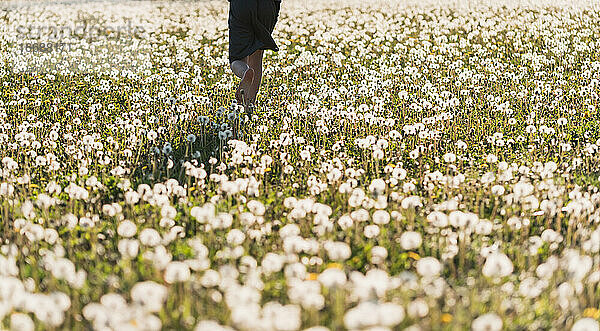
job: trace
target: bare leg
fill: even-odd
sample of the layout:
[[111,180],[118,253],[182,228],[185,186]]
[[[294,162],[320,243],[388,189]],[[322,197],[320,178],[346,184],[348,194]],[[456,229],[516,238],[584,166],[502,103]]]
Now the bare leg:
[[263,50],[258,50],[252,54],[248,57],[247,64],[250,68],[254,70],[254,80],[252,84],[251,88],[249,92],[248,101],[253,104],[255,102],[260,86],[262,78],[262,68]]
[[247,63],[247,58],[244,58],[246,59],[233,61],[230,65],[231,69],[236,76],[241,79],[246,71],[249,67]]
[[246,59],[233,61],[231,64],[231,68],[235,75],[241,80],[236,91],[236,99],[238,104],[246,106],[248,102],[249,97],[252,93],[252,86],[254,79],[254,70],[246,64],[247,58]]

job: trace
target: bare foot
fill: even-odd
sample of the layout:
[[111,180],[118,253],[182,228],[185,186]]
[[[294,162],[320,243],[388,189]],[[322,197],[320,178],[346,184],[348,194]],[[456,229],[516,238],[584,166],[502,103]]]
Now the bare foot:
[[238,104],[246,106],[245,102],[249,101],[248,100],[249,92],[253,82],[254,76],[254,70],[250,67],[244,74],[244,75],[240,82],[235,95],[238,102]]

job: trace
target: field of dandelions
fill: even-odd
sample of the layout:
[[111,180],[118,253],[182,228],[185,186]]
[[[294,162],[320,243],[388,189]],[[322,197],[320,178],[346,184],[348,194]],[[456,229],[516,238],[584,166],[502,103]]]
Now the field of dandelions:
[[[192,2],[2,2],[0,26],[0,330],[154,330],[239,331],[412,330],[599,330],[600,309],[600,119],[599,115],[600,15],[595,1],[508,1],[284,0],[274,36],[281,49],[278,53],[266,51],[263,85],[256,107],[246,110],[232,102],[237,81],[228,68],[227,1]],[[51,37],[42,27],[77,27],[129,26],[116,37],[110,28]],[[52,41],[50,49],[36,49],[43,41]]]

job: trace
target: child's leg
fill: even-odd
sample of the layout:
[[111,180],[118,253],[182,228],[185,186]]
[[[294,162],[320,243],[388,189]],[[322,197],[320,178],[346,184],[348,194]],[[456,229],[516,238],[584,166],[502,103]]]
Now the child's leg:
[[258,50],[248,57],[247,64],[250,68],[254,70],[254,80],[250,90],[248,99],[250,103],[254,103],[256,99],[257,94],[260,87],[262,76],[262,68],[263,50]]
[[247,63],[246,64],[247,58],[246,58],[242,60],[237,60],[233,61],[230,65],[231,69],[235,75],[239,78],[243,78],[244,74],[248,69],[249,67]]
[[240,83],[236,91],[236,99],[238,104],[246,106],[248,102],[253,90],[252,86],[254,79],[254,70],[246,63],[247,59],[233,61],[230,66],[235,75],[241,79]]

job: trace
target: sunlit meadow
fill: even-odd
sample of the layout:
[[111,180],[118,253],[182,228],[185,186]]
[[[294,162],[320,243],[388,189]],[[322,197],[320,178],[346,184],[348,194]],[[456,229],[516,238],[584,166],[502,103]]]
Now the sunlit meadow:
[[[190,2],[2,2],[0,18],[0,330],[272,330],[283,331],[306,330],[599,330],[600,283],[600,118],[598,112],[600,60],[600,13],[597,1],[482,1],[284,0],[274,36],[281,49],[279,53],[266,52],[263,86],[254,110],[233,103],[236,83],[227,59],[227,1]],[[77,27],[106,27],[51,36],[42,27]]]

